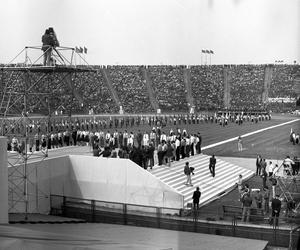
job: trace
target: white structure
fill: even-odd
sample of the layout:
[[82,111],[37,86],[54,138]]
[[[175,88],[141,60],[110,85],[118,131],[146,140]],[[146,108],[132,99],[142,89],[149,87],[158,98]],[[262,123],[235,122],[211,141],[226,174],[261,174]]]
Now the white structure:
[[[50,194],[86,199],[148,206],[163,207],[178,209],[183,208],[184,200],[184,196],[133,162],[127,159],[107,158],[99,158],[90,156],[74,155],[70,155],[36,162],[28,163],[27,168],[29,182],[28,187],[29,198],[28,199],[28,213],[48,213],[50,210]],[[9,212],[14,213],[24,212],[25,207],[25,203],[12,203],[10,200]],[[9,172],[15,171],[14,167],[9,167]],[[17,183],[13,184],[10,180],[10,185],[18,185]],[[18,189],[14,188],[15,192]]]

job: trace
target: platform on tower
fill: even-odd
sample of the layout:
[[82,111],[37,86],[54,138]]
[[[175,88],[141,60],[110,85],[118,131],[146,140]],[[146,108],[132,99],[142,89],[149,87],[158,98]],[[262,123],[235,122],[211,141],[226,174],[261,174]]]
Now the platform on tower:
[[70,73],[77,72],[81,73],[82,72],[92,72],[97,71],[91,67],[86,66],[72,65],[56,65],[52,66],[34,65],[26,65],[22,66],[12,65],[13,66],[8,66],[0,67],[1,72],[2,71],[24,72],[41,73],[61,73],[66,72]]

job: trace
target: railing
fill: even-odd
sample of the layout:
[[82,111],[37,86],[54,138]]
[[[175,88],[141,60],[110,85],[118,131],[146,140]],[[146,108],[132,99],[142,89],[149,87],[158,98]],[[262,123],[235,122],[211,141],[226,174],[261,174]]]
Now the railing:
[[250,215],[250,222],[241,222],[241,215],[224,215],[223,211],[216,211],[211,213],[201,212],[201,207],[198,211],[191,209],[179,209],[151,206],[110,202],[69,197],[58,195],[51,195],[50,203],[51,209],[51,214],[83,219],[89,222],[96,222],[139,226],[148,227],[169,229],[173,230],[195,232],[237,237],[243,237],[264,240],[268,241],[272,245],[276,246],[289,247],[289,249],[297,249],[300,239],[300,219],[291,218],[283,216],[279,218],[277,226],[275,219],[271,225],[268,216],[258,215]]

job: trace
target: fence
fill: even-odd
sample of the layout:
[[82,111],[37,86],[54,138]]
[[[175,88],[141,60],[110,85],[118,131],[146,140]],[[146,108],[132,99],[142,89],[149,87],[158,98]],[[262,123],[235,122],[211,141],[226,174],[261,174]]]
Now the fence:
[[51,207],[51,214],[83,219],[89,222],[107,223],[114,224],[130,225],[183,231],[205,233],[210,234],[266,240],[269,244],[274,246],[289,247],[289,249],[297,249],[300,239],[300,219],[285,217],[280,217],[277,226],[274,219],[271,225],[269,218],[259,214],[251,214],[250,222],[241,222],[241,214],[226,214],[222,211],[217,211],[210,213],[201,214],[201,209],[197,211],[191,209],[177,209],[161,207],[119,203],[68,197],[57,195],[51,195],[50,203]]

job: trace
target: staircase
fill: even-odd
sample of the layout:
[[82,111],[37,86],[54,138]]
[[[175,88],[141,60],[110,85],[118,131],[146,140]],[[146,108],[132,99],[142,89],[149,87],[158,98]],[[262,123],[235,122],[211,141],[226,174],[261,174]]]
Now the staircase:
[[[204,205],[224,194],[236,185],[239,174],[242,174],[244,180],[248,179],[256,174],[252,171],[219,159],[217,159],[217,163],[215,169],[215,177],[212,177],[208,168],[210,156],[202,154],[183,159],[177,162],[172,162],[170,167],[166,165],[158,166],[157,164],[151,171],[152,174],[168,185],[176,190],[184,196],[184,206],[186,207],[188,202],[191,204],[193,193],[198,185],[202,194],[201,193],[200,205]],[[184,166],[188,160],[190,167],[195,167],[194,171],[195,175],[192,175],[192,180],[193,186],[187,186],[184,184],[186,181],[186,177],[183,172]]]
[[147,91],[149,95],[150,102],[152,106],[152,108],[156,111],[158,108],[159,110],[159,105],[155,97],[155,95],[152,87],[152,83],[151,79],[149,75],[146,67],[142,67],[142,73],[143,77],[145,80],[146,81],[145,84],[147,88]]
[[187,91],[186,99],[188,104],[190,104],[189,107],[191,107],[195,106],[194,103],[194,99],[192,94],[191,81],[190,82],[191,75],[190,68],[184,68],[183,73],[184,78],[185,88]]
[[106,68],[101,68],[101,72],[103,75],[106,83],[110,91],[112,96],[115,101],[115,102],[119,109],[120,106],[122,106],[121,102],[111,82],[109,74]]

